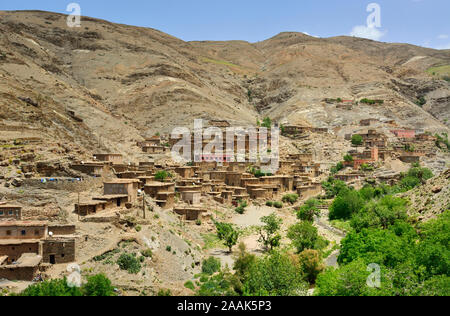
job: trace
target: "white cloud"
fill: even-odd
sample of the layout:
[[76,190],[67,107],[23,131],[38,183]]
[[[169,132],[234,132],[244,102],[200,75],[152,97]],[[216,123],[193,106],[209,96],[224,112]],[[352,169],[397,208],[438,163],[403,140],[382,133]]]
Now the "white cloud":
[[448,43],[448,44],[436,47],[436,49],[444,50],[445,48],[445,50],[450,49],[450,43]]
[[450,37],[446,34],[442,34],[438,36],[438,39],[447,39]]
[[363,38],[371,39],[377,41],[379,41],[386,33],[373,26],[369,26],[359,25],[360,26],[355,26],[350,34],[352,36]]

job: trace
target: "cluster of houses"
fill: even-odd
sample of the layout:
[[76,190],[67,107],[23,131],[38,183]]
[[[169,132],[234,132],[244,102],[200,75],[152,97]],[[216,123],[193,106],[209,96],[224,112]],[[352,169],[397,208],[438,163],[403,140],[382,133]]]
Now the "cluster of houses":
[[[369,130],[357,133],[362,137],[362,144],[353,148],[347,153],[352,157],[352,161],[345,161],[344,164],[347,167],[351,167],[355,170],[350,172],[345,171],[335,175],[339,179],[348,182],[359,180],[365,175],[359,171],[362,165],[376,165],[379,161],[384,161],[389,158],[398,159],[405,163],[418,163],[422,157],[432,158],[436,156],[436,149],[435,145],[436,137],[430,135],[421,130],[403,129],[393,129],[389,131],[394,137],[389,137],[385,134],[374,129]],[[349,134],[345,136],[347,140],[351,140],[353,135]],[[395,180],[393,179],[379,179],[385,181]],[[395,177],[396,173],[391,175]]]
[[[228,206],[237,205],[243,201],[258,200],[273,200],[279,198],[286,192],[297,192],[302,197],[306,198],[322,193],[322,185],[314,180],[321,175],[321,165],[313,163],[313,154],[297,154],[288,156],[280,162],[279,169],[276,175],[256,173],[259,167],[249,163],[234,162],[223,160],[204,160],[186,165],[165,166],[157,165],[152,162],[142,162],[137,165],[127,165],[126,170],[115,171],[116,179],[104,181],[103,186],[103,196],[97,196],[88,201],[80,202],[75,205],[75,212],[84,217],[90,217],[103,214],[108,211],[115,211],[124,207],[131,208],[138,201],[140,194],[152,199],[155,204],[166,210],[172,210],[187,220],[197,220],[208,211],[203,206],[205,201],[215,201]],[[121,162],[115,155],[104,155],[112,159],[103,161],[102,165],[106,165],[116,170],[116,163]],[[161,173],[169,176],[163,178],[159,177]]]
[[75,225],[54,225],[47,222],[39,221],[27,221],[22,219],[22,206],[4,202],[0,204],[0,279],[4,279],[26,281],[31,281],[50,266],[54,264],[70,263],[75,261]]

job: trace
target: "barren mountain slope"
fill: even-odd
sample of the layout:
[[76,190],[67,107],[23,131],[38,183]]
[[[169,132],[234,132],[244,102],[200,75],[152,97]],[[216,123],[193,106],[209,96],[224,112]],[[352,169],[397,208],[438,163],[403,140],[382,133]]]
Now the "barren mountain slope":
[[[0,90],[2,94],[0,115],[4,124],[16,125],[26,123],[28,127],[37,127],[35,132],[55,141],[77,144],[89,151],[98,150],[104,147],[112,151],[125,152],[131,155],[139,150],[133,143],[141,137],[158,132],[169,132],[175,125],[190,126],[195,118],[211,118],[228,119],[234,124],[254,124],[256,119],[268,115],[280,122],[309,124],[315,126],[337,127],[354,124],[363,118],[376,117],[396,120],[398,124],[435,131],[447,131],[445,124],[450,116],[450,84],[425,71],[431,67],[450,64],[450,53],[403,44],[389,44],[348,37],[321,39],[298,33],[282,33],[268,40],[253,44],[241,41],[219,42],[185,42],[156,30],[115,24],[83,16],[81,28],[67,28],[65,15],[35,11],[19,12],[0,12]],[[382,106],[359,106],[351,111],[324,104],[323,98],[339,98],[357,100],[368,98],[386,100]],[[421,108],[414,103],[423,96],[428,102]],[[84,123],[78,123],[67,111],[73,111]],[[20,97],[40,104],[36,107],[21,101]]]

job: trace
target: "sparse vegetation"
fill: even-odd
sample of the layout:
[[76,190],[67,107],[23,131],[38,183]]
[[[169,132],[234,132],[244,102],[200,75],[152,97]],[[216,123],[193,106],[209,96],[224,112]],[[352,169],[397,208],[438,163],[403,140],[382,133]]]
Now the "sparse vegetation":
[[131,274],[136,274],[140,272],[141,268],[141,266],[139,260],[137,259],[135,254],[131,254],[123,253],[119,258],[117,262],[121,270],[125,270],[127,271]]

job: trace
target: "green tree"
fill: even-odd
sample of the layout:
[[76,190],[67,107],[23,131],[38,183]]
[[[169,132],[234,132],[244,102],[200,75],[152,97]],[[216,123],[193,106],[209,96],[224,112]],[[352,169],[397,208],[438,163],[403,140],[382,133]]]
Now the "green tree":
[[217,272],[220,271],[221,267],[221,263],[219,259],[213,257],[209,257],[209,258],[204,260],[202,263],[202,273],[209,274],[207,275],[212,275]]
[[117,262],[121,270],[125,270],[129,272],[131,274],[136,274],[140,272],[141,268],[140,262],[139,261],[134,254],[130,254],[124,253],[119,258]]
[[291,240],[293,245],[297,250],[298,253],[300,253],[307,249],[314,249],[318,250],[322,249],[326,247],[327,243],[323,238],[318,235],[318,230],[311,222],[303,221],[289,227],[287,237]]
[[260,235],[259,242],[261,242],[267,250],[273,250],[273,248],[280,246],[281,238],[279,231],[281,227],[282,220],[274,214],[261,218],[261,222],[265,224],[265,225],[259,228],[259,233]]
[[351,141],[353,145],[357,146],[361,146],[363,143],[363,137],[360,135],[356,134],[352,136],[352,140]]
[[350,219],[352,215],[358,211],[364,206],[364,202],[360,195],[357,191],[353,190],[343,190],[337,197],[333,202],[330,208],[329,216],[330,220],[334,220],[341,219],[345,220]]
[[322,260],[319,252],[311,249],[307,249],[299,254],[299,261],[300,267],[305,275],[306,278],[310,284],[315,284],[317,277],[325,268],[323,264],[322,265]]
[[222,223],[216,222],[215,224],[217,231],[217,235],[220,240],[224,242],[224,243],[229,249],[230,254],[232,252],[232,248],[236,245],[239,237],[239,232],[234,228],[232,224],[226,223]]
[[354,159],[352,155],[348,154],[344,156],[344,161],[350,163],[354,161]]
[[314,199],[310,199],[306,201],[304,205],[300,207],[297,211],[297,217],[299,220],[313,222],[316,216],[320,216],[321,212],[319,208],[318,207],[320,206],[320,202],[318,200]]
[[262,258],[257,258],[255,262],[250,266],[248,274],[244,282],[244,296],[299,296],[306,295],[308,287],[303,280],[303,274],[300,268],[293,258],[287,254],[279,251],[274,251]]
[[265,117],[267,118],[264,118],[263,123],[262,121],[261,127],[267,127],[265,128],[270,129],[272,126],[272,121],[269,117]]
[[97,275],[91,276],[87,278],[87,283],[83,287],[83,292],[85,296],[93,296],[102,297],[113,296],[115,295],[114,291],[114,287],[112,285],[110,280],[103,274],[99,274]]

